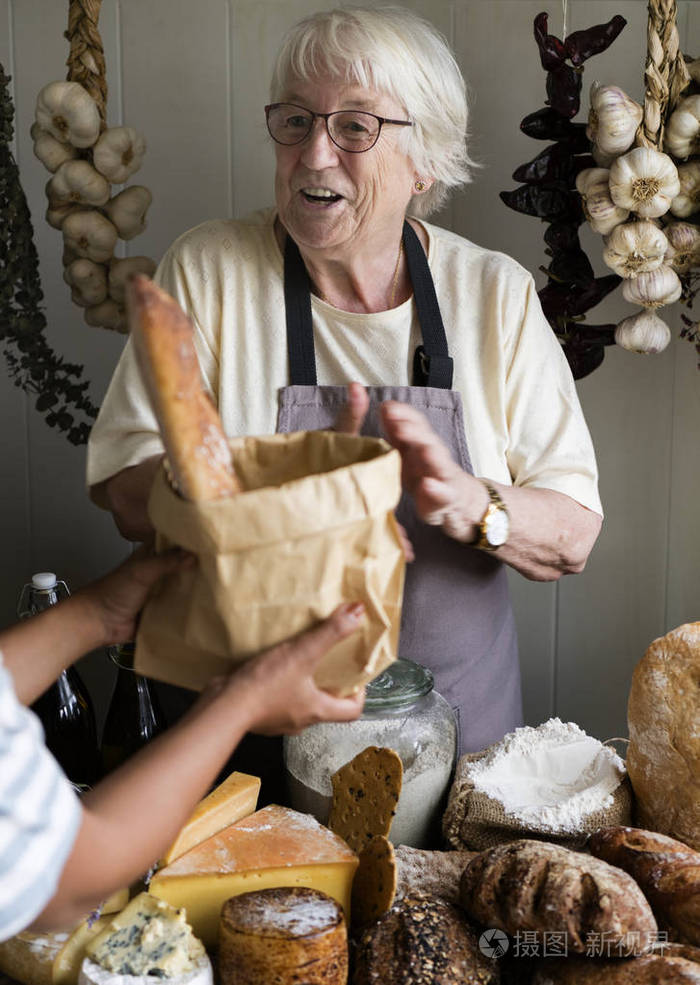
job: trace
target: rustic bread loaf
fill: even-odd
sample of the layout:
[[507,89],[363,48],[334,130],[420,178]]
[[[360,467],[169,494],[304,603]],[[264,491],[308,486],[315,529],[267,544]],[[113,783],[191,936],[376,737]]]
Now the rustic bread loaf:
[[477,933],[469,924],[461,911],[454,904],[423,894],[410,894],[394,904],[388,912],[362,934],[357,946],[353,985],[497,985],[500,979],[497,963],[480,953]]
[[700,851],[700,621],[681,626],[652,643],[634,671],[628,702],[629,744],[626,763],[636,800],[638,826],[672,836]]
[[205,501],[232,495],[240,488],[235,476],[229,448],[218,413],[204,387],[193,340],[192,323],[174,299],[143,275],[136,275],[129,282],[126,295],[130,331],[142,375],[157,417],[172,477],[184,499]]
[[674,952],[669,948],[660,953],[653,953],[626,960],[600,960],[593,958],[570,957],[543,960],[535,972],[531,985],[700,985],[700,964]]
[[657,933],[657,925],[650,907],[638,885],[628,874],[596,858],[549,843],[530,840],[522,840],[483,851],[467,865],[461,879],[460,896],[462,906],[475,921],[488,927],[497,927],[511,934],[527,931],[540,935],[565,933],[569,952],[585,954],[589,941],[604,934],[611,946],[633,947],[642,953],[652,945]]
[[332,898],[321,892],[303,887],[286,887],[249,892],[227,900],[222,907],[219,928],[218,971],[220,985],[323,985],[346,985],[348,974],[347,932],[342,907]]
[[673,938],[694,945],[700,945],[700,854],[681,842],[663,835],[629,827],[602,828],[591,837],[588,846],[592,854],[628,872],[640,886],[651,905],[657,919]]

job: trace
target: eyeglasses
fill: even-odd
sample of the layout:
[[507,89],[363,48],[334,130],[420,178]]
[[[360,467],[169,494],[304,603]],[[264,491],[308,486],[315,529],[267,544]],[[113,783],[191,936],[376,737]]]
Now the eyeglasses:
[[332,142],[342,150],[353,153],[362,153],[372,148],[377,142],[383,125],[412,126],[412,121],[387,119],[372,113],[354,110],[344,110],[327,113],[317,113],[299,105],[287,103],[273,103],[265,107],[268,130],[273,140],[282,145],[292,145],[300,143],[310,134],[317,117],[325,121],[327,132]]

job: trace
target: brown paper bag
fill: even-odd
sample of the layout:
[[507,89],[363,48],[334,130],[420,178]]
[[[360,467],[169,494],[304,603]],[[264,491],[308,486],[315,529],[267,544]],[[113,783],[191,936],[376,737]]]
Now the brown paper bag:
[[354,692],[396,659],[397,653],[405,561],[393,511],[400,498],[400,455],[382,440],[326,431],[310,431],[231,441],[237,473],[246,491],[234,497],[202,503],[184,501],[171,488],[162,469],[156,477],[149,501],[149,514],[157,532],[157,549],[178,545],[199,556],[197,568],[180,571],[164,580],[143,611],[136,640],[135,669],[142,674],[193,689],[201,689],[213,675],[226,672],[248,657],[312,626],[344,601],[363,601],[367,613],[359,630],[332,648],[321,662],[315,678],[320,687],[342,695]]

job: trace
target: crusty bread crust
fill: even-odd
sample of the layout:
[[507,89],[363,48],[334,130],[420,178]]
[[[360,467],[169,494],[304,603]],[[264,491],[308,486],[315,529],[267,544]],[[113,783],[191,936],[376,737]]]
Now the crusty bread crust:
[[700,947],[700,854],[681,842],[663,835],[630,827],[601,828],[589,839],[589,849],[594,855],[628,872],[640,886],[651,905],[658,920],[674,939]]
[[219,415],[204,387],[193,340],[193,326],[176,301],[144,275],[135,275],[128,283],[126,295],[130,329],[141,372],[158,420],[172,479],[183,498],[195,501],[206,501],[230,496],[241,490],[233,468],[231,455]]

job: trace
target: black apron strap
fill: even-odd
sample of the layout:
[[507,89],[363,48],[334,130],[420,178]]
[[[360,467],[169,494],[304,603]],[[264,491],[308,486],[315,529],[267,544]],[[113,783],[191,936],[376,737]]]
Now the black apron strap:
[[417,347],[414,357],[412,385],[452,389],[453,373],[453,360],[449,355],[446,336],[432,277],[424,250],[417,235],[408,222],[404,221],[403,242],[423,339],[423,345]]
[[297,246],[291,237],[287,235],[285,244],[284,261],[284,288],[289,366],[290,381],[291,385],[317,385],[317,380],[311,308],[310,286],[308,274]]
[[[418,237],[408,222],[404,222],[403,242],[424,344],[417,347],[414,357],[412,385],[451,389],[453,377],[453,361],[448,352],[446,335],[426,255]],[[290,236],[286,237],[284,256],[284,288],[290,385],[317,385],[309,277],[298,248]]]

